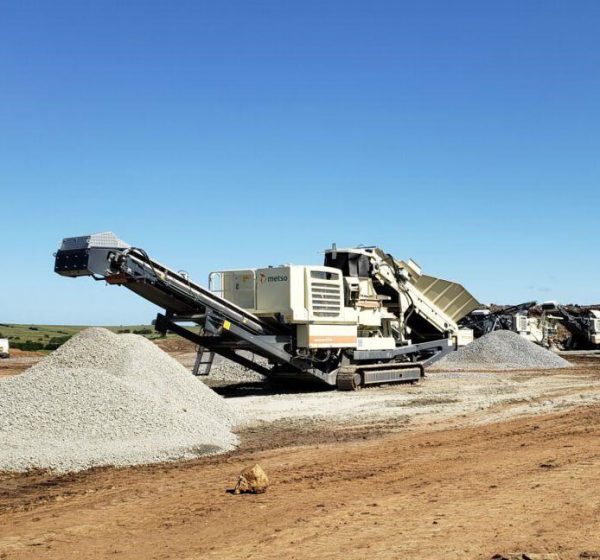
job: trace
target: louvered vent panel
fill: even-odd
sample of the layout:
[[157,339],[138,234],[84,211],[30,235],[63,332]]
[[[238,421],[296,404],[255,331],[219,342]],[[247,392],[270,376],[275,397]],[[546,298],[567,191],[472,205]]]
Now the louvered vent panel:
[[340,285],[334,282],[311,282],[311,297],[313,312],[314,316],[325,317],[335,317],[339,315],[341,310],[341,292]]

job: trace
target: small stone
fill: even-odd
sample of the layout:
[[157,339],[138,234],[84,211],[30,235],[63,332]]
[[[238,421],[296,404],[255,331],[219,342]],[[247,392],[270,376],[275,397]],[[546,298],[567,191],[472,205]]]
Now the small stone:
[[269,485],[269,481],[267,476],[263,469],[257,464],[252,467],[249,467],[243,470],[240,475],[233,493],[235,494],[248,493],[260,494],[266,492]]

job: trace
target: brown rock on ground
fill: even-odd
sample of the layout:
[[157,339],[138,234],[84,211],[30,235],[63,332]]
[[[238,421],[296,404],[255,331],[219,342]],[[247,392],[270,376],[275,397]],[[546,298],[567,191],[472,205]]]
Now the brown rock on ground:
[[269,481],[267,476],[263,469],[257,464],[252,467],[249,467],[243,470],[240,475],[238,481],[234,490],[234,494],[249,493],[253,493],[257,494],[266,492],[269,485]]

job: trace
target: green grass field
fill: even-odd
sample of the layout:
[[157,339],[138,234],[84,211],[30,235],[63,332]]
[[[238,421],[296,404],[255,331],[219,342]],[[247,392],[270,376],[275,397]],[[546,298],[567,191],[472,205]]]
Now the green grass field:
[[[37,345],[41,344],[44,346],[54,343],[63,342],[81,330],[87,328],[87,326],[59,325],[28,325],[0,323],[0,338],[8,338],[11,346],[17,348],[29,342]],[[130,332],[142,335],[150,339],[161,338],[160,334],[155,332],[152,325],[123,325],[119,326],[106,326],[106,328],[116,333],[121,332]],[[34,349],[45,349],[43,348],[31,348]]]

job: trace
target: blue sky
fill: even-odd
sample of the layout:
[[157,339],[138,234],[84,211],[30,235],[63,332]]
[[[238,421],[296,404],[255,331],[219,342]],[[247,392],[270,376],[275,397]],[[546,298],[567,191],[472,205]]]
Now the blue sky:
[[0,322],[98,324],[148,323],[157,311],[132,293],[85,279],[71,280],[54,275],[52,254],[63,237],[110,230],[162,261],[204,282],[209,270],[283,263],[319,264],[328,245],[377,244],[401,258],[413,257],[427,272],[463,282],[481,301],[515,303],[531,299],[587,303],[600,302],[598,226],[600,203],[600,3],[595,1],[422,2],[280,1],[263,2],[74,2],[5,2],[0,9],[0,243],[3,249],[0,282]]

